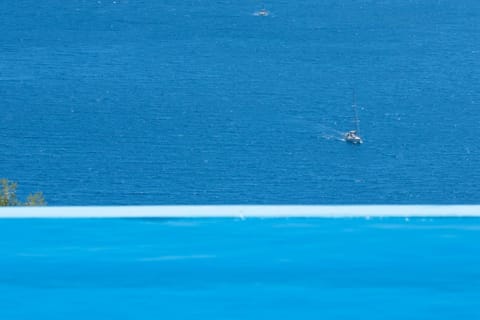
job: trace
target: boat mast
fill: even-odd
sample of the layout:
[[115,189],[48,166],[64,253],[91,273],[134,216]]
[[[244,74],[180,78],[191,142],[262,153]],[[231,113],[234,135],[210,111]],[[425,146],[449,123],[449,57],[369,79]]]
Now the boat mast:
[[353,101],[352,106],[354,113],[354,119],[356,131],[357,134],[359,134],[359,122],[357,110],[356,99],[355,90],[353,90]]

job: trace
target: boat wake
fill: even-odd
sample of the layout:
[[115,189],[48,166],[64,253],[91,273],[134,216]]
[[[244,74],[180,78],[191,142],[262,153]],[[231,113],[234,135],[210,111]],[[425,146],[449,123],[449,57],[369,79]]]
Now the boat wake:
[[320,124],[316,124],[315,126],[318,132],[318,136],[326,140],[345,141],[344,136],[344,132],[342,132],[338,130],[328,126]]
[[[322,139],[332,141],[340,141],[345,142],[345,132],[338,130],[333,127],[322,124],[309,119],[301,118],[296,118],[291,120],[291,123],[293,126],[302,127],[305,133],[310,133],[318,139]],[[332,124],[336,125],[336,121]]]
[[344,132],[338,130],[332,127],[314,122],[315,121],[303,118],[297,118],[291,121],[291,122],[297,126],[301,126],[307,130],[304,130],[311,133],[318,139],[322,139],[332,141],[340,141],[345,142],[344,136]]

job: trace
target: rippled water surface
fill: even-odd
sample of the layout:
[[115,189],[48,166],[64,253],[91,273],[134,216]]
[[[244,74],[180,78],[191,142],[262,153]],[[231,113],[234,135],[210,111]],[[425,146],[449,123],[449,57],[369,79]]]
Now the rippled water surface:
[[[144,1],[25,0],[0,2],[0,175],[19,182],[21,194],[41,189],[51,205],[108,204],[289,203],[478,203],[480,199],[478,130],[480,122],[480,1],[395,0],[289,1],[263,2],[271,14],[266,17],[252,15],[263,6],[257,1]],[[351,88],[356,87],[364,146],[354,147],[341,141],[342,132],[352,129]]]
[[28,319],[293,319],[478,319],[480,315],[480,257],[480,220],[476,219],[357,219],[172,219],[0,220],[0,319]]

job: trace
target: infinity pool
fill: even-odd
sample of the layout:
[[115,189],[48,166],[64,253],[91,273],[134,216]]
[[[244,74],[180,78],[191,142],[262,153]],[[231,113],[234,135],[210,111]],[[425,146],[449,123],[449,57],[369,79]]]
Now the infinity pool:
[[188,219],[24,219],[0,220],[0,319],[270,319],[479,319],[480,314],[480,219],[457,218],[319,219],[308,218],[256,219]]

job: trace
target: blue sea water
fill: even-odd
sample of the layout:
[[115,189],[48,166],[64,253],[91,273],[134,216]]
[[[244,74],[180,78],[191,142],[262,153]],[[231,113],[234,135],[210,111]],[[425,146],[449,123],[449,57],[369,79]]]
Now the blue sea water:
[[12,320],[27,319],[264,319],[438,319],[480,319],[480,219],[356,219],[96,219],[74,220],[64,219],[0,220],[0,318]]
[[[234,1],[56,0],[42,1],[24,0],[0,2],[0,175],[19,182],[21,195],[40,190],[51,205],[271,203],[318,204],[355,203],[478,203],[480,199],[478,130],[480,123],[480,2],[476,0],[368,0]],[[352,129],[351,88],[356,89],[364,145],[357,147],[341,142],[342,132]],[[264,5],[272,13],[267,18],[252,15]]]

